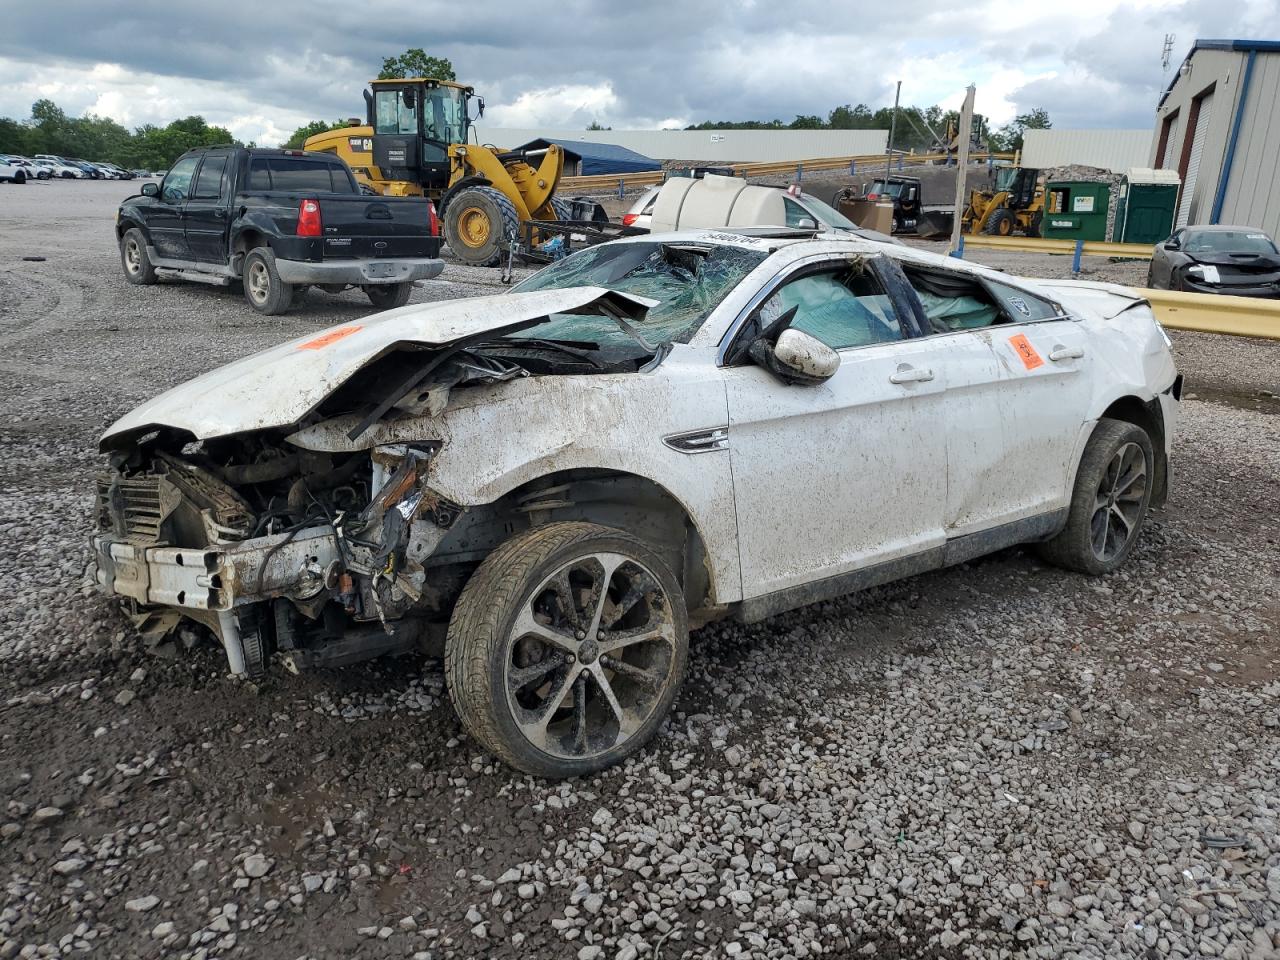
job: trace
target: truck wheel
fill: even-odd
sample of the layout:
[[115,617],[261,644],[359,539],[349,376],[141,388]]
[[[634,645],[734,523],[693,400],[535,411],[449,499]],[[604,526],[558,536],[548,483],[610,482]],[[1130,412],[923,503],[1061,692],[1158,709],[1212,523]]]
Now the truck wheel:
[[507,237],[519,234],[519,219],[514,205],[497,189],[484,186],[474,186],[463,189],[450,200],[444,218],[444,234],[451,251],[461,262],[478,266],[493,266],[498,264],[502,257],[501,245]]
[[148,257],[145,237],[138,228],[129,228],[122,237],[120,244],[122,267],[127,281],[136,285],[150,285],[157,283],[157,274]]
[[983,232],[989,235],[1006,237],[1012,234],[1015,221],[1013,213],[1005,207],[993,212],[987,220]]
[[257,311],[265,315],[278,315],[284,313],[292,305],[293,287],[281,280],[276,269],[274,255],[268,247],[256,247],[245,257],[243,269],[243,283],[246,301]]
[[628,533],[590,523],[557,521],[517,535],[499,546],[472,575],[455,606],[446,641],[445,670],[450,696],[463,723],[479,743],[512,767],[536,776],[563,778],[599,771],[639,749],[654,736],[674,700],[684,675],[688,648],[687,616],[682,590],[666,564],[650,547]]
[[365,285],[363,289],[373,306],[380,310],[389,310],[404,306],[409,301],[413,288],[413,282],[404,282],[395,284]]
[[1130,553],[1149,508],[1153,486],[1154,455],[1151,440],[1143,429],[1127,422],[1104,418],[1099,421],[1085,448],[1077,474],[1066,526],[1057,536],[1039,546],[1040,556],[1053,564],[1082,573],[1097,575],[1110,573],[1121,565]]

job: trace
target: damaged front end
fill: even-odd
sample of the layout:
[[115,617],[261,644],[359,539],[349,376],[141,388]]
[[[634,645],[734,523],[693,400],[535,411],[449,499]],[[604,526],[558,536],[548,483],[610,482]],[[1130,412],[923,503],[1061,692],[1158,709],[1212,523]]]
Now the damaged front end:
[[432,492],[426,482],[437,445],[430,443],[380,447],[372,451],[341,455],[288,450],[259,436],[206,443],[184,454],[145,445],[116,458],[115,468],[98,482],[98,532],[92,539],[100,587],[125,599],[139,626],[158,639],[171,632],[184,616],[208,626],[224,644],[232,673],[260,673],[273,647],[292,669],[335,665],[421,645],[429,636],[428,617],[439,608],[426,583],[425,559],[462,511]]

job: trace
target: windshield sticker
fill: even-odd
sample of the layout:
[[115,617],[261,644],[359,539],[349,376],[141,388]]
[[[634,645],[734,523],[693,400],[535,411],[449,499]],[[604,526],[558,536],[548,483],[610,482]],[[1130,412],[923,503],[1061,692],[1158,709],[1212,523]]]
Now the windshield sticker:
[[1027,370],[1033,370],[1043,365],[1043,360],[1025,335],[1019,334],[1010,338],[1009,343]]
[[709,232],[703,235],[707,239],[729,244],[759,246],[763,245],[767,242],[761,239],[739,234],[726,234]]
[[1265,234],[1248,234],[1246,238],[1253,240],[1269,240],[1270,238]]
[[350,325],[343,327],[335,328],[301,344],[296,348],[300,350],[318,350],[355,333],[363,329],[362,325]]
[[1008,303],[1024,316],[1029,318],[1033,315],[1029,306],[1025,300],[1019,297],[1008,297]]

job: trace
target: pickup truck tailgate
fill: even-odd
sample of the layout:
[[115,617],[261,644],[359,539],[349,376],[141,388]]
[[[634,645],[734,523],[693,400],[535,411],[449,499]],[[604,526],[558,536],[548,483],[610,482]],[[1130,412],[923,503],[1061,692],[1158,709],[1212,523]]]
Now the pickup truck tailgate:
[[428,235],[430,222],[429,201],[424,198],[320,195],[319,200],[323,230],[323,259],[360,258],[432,257],[438,256],[441,240]]

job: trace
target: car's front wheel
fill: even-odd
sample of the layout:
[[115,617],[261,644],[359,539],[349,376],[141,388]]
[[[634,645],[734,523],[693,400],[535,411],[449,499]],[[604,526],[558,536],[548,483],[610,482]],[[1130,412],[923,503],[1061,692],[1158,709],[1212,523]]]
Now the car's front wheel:
[[479,743],[512,767],[537,776],[560,778],[592,773],[616,763],[651,740],[673,702],[684,675],[688,648],[687,616],[682,590],[666,563],[645,543],[622,531],[582,522],[558,522],[521,533],[501,545],[480,565],[463,590],[452,615],[446,647],[446,674],[451,698],[465,726]]
[[137,285],[150,285],[157,282],[156,270],[149,259],[145,237],[137,227],[128,229],[121,239],[120,245],[122,268],[128,282]]
[[1110,573],[1120,566],[1130,554],[1148,512],[1153,491],[1154,453],[1150,438],[1142,428],[1130,423],[1104,418],[1099,421],[1087,444],[1078,470],[1066,526],[1057,536],[1040,546],[1042,557],[1056,565],[1079,572],[1095,575]]

